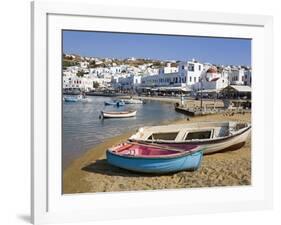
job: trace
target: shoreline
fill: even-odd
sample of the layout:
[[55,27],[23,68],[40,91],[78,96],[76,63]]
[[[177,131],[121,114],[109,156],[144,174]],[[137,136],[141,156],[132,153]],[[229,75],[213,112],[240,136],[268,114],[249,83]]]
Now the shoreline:
[[[158,101],[168,103],[173,103],[173,104],[181,102],[180,97],[169,97],[151,96],[131,96],[135,99],[145,100],[152,101]],[[216,107],[223,107],[224,105],[222,100],[220,99],[202,99],[203,106],[212,104],[216,103]],[[200,106],[201,100],[196,100],[192,98],[188,97],[189,98],[184,98],[184,104],[190,105],[193,107]]]
[[[106,149],[121,142],[126,141],[128,137],[132,135],[136,131],[130,131],[123,134],[107,139],[102,143],[97,145],[89,150],[78,158],[72,161],[63,171],[63,194],[78,193],[105,192],[118,191],[127,191],[165,189],[196,187],[231,186],[238,185],[251,185],[251,138],[249,138],[244,146],[238,150],[208,155],[204,155],[201,166],[198,171],[190,172],[184,171],[168,175],[152,175],[135,173],[114,167],[106,163],[105,157]],[[201,117],[195,117],[188,121],[185,119],[178,119],[174,121],[164,121],[163,124],[178,124],[202,121],[231,120],[235,120],[251,122],[251,113],[247,113],[243,115],[239,114],[232,116],[213,115]]]

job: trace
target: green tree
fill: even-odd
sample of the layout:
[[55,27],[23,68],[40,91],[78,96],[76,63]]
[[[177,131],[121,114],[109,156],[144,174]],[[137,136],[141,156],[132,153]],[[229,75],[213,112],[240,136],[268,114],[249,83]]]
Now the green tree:
[[78,71],[76,75],[79,77],[83,77],[85,73],[82,71]]
[[73,66],[77,66],[78,64],[78,63],[74,61],[64,60],[63,61],[62,65],[64,69],[67,67]]

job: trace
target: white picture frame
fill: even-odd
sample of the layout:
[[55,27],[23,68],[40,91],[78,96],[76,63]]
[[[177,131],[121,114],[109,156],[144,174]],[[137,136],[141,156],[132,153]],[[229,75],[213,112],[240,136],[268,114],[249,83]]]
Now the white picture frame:
[[[32,195],[31,204],[32,220],[34,224],[126,218],[183,215],[191,213],[221,212],[245,210],[266,209],[272,208],[273,202],[273,85],[273,74],[272,17],[268,16],[229,14],[205,12],[192,12],[181,10],[170,10],[146,8],[118,7],[67,2],[51,2],[37,1],[32,3],[32,125]],[[61,52],[61,30],[70,28],[80,30],[116,31],[167,34],[178,34],[227,37],[241,37],[252,38],[253,93],[252,140],[253,145],[252,164],[252,185],[244,187],[207,188],[197,189],[126,192],[122,193],[105,193],[65,195],[61,195],[61,159],[59,155],[61,124],[57,116],[61,101],[60,95],[58,95],[61,85],[60,77],[51,75],[61,70],[61,63],[59,59]],[[193,29],[181,29],[182,25]],[[156,22],[160,29],[154,30]]]

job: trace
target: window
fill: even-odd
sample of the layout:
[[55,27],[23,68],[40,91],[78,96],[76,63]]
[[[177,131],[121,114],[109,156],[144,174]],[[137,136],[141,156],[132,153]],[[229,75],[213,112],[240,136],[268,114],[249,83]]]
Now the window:
[[190,75],[190,82],[192,82],[192,77]]
[[196,77],[194,77],[194,82],[196,82]]
[[201,139],[209,139],[211,136],[211,132],[210,130],[208,131],[202,131],[192,132],[188,132],[187,136],[186,136],[185,140]]
[[184,65],[182,65],[182,70],[184,70]]
[[190,71],[194,71],[194,64],[189,64],[188,67],[189,72]]
[[175,140],[178,134],[178,132],[172,132],[168,133],[153,133],[150,137],[149,135],[148,140]]
[[201,65],[199,65],[199,72],[201,69]]

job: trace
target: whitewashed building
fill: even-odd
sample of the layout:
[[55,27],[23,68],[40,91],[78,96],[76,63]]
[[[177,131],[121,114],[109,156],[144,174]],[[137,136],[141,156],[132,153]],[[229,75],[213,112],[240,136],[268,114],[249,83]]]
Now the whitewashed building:
[[244,85],[251,86],[252,82],[252,73],[251,69],[248,69],[244,71]]
[[229,73],[229,81],[231,85],[243,85],[244,83],[243,79],[244,75],[244,70],[240,69],[232,69]]
[[89,64],[90,63],[86,61],[83,61],[79,62],[79,64],[80,68],[87,69]]
[[[159,69],[158,74],[148,75],[143,76],[141,80],[141,86],[144,87],[166,87],[164,86],[177,87],[192,86],[198,82],[202,74],[203,68],[203,64],[200,63],[194,60],[186,62],[179,62],[177,68],[169,66],[162,68]],[[166,72],[168,71],[169,73]]]
[[187,70],[186,68],[187,74],[187,84],[188,86],[192,86],[200,81],[200,79],[204,70],[204,66],[203,64],[198,62],[193,59],[192,61],[188,61],[187,64]]
[[167,63],[167,65],[168,66],[164,67],[164,72],[165,74],[170,73],[177,73],[178,71],[178,67],[171,66],[171,63]]
[[95,75],[97,76],[108,73],[109,75],[110,71],[108,68],[100,67],[96,67],[98,68],[91,68],[89,72],[90,75]]
[[85,77],[69,76],[63,76],[63,89],[78,89],[84,91],[89,91],[93,89],[93,80],[90,79]]
[[238,68],[234,68],[233,70],[232,68],[230,72],[229,70],[229,79],[230,85],[244,85],[251,86],[251,82],[252,78],[251,75],[251,71],[250,69]]
[[141,76],[135,75],[131,75],[133,74],[129,75],[125,77],[120,77],[118,83],[118,87],[123,90],[134,91],[141,85]]
[[202,84],[202,89],[206,91],[218,91],[224,88],[228,85],[228,73],[225,71],[218,72],[218,69],[214,66],[210,66],[212,67],[207,66],[208,69],[204,69],[204,70],[201,77],[202,81],[200,83],[200,81],[193,85],[193,90],[200,90]]

